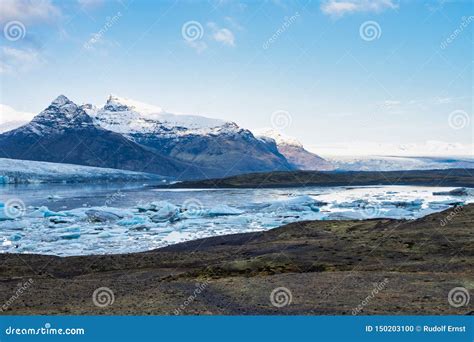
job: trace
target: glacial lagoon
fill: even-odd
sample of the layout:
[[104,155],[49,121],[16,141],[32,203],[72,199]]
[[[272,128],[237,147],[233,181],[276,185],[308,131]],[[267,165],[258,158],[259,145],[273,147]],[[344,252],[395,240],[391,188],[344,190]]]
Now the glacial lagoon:
[[1,185],[0,190],[0,253],[37,253],[63,256],[124,253],[145,251],[180,242],[220,235],[267,230],[289,223],[307,220],[357,220],[377,218],[414,219],[458,205],[474,202],[473,189],[465,189],[464,194],[450,194],[451,187],[392,186],[278,188],[274,189],[161,189],[145,184],[47,184]]

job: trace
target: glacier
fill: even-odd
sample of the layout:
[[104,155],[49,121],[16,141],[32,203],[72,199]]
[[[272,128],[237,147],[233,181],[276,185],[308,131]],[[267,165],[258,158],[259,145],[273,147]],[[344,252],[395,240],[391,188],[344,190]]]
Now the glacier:
[[95,182],[122,182],[141,181],[166,183],[170,181],[170,178],[161,176],[154,174],[129,171],[116,169],[93,167],[70,164],[56,163],[14,159],[0,158],[0,184],[6,184],[10,183],[14,184],[25,183],[72,183]]

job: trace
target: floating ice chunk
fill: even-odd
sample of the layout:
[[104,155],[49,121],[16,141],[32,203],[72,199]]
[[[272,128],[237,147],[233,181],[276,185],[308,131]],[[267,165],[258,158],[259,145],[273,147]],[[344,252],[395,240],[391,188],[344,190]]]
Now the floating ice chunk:
[[0,207],[0,221],[12,220],[14,219],[14,215],[11,215],[10,211],[5,210],[5,207]]
[[58,195],[49,195],[47,198],[47,199],[52,200],[58,200],[62,199],[62,197]]
[[413,210],[420,209],[423,203],[423,199],[416,199],[412,201],[383,201],[382,204],[385,208],[386,207],[405,208],[411,210]]
[[346,202],[336,203],[336,206],[342,208],[363,208],[369,205],[369,202],[366,200],[362,199],[358,199],[350,202]]
[[172,204],[166,201],[153,201],[153,202],[142,204],[137,205],[137,209],[141,212],[152,211],[156,212],[160,210],[161,208],[166,207]]
[[367,215],[364,215],[364,213],[360,211],[343,211],[339,212],[335,212],[331,213],[324,218],[324,219],[331,220],[360,220],[367,219]]
[[21,239],[22,239],[23,235],[22,235],[18,233],[14,233],[16,234],[12,234],[9,239],[11,241],[17,241]]
[[147,217],[135,215],[129,218],[124,218],[117,222],[118,225],[123,226],[130,226],[141,225],[145,224],[149,222]]
[[45,206],[43,206],[25,216],[32,218],[38,218],[53,217],[57,216],[62,217],[68,216],[65,213],[61,212],[55,212],[50,210]]
[[150,219],[154,222],[164,222],[168,221],[172,222],[178,220],[179,208],[176,206],[168,202],[165,201],[159,202],[159,206],[155,207],[159,208],[156,213]]
[[163,242],[168,243],[176,243],[186,241],[191,239],[192,238],[192,234],[190,232],[186,232],[172,231],[172,232],[168,234],[163,238]]
[[106,222],[115,221],[121,218],[120,216],[114,213],[106,211],[91,209],[93,210],[87,210],[85,213],[87,216],[90,222]]
[[272,202],[270,204],[267,208],[263,209],[266,211],[276,212],[285,211],[319,211],[319,207],[327,204],[326,202],[316,201],[311,197],[307,195],[299,196],[293,198]]
[[5,220],[3,222],[0,218],[0,230],[21,230],[25,228],[25,227],[29,225],[25,220],[14,220],[16,221],[10,220]]
[[112,236],[114,235],[109,232],[102,232],[98,234],[97,237],[100,238],[107,238],[114,237]]
[[57,231],[58,234],[59,232],[59,237],[62,239],[76,239],[80,237],[81,236],[81,232],[79,227],[75,226],[73,226],[69,227],[63,228]]
[[413,213],[412,211],[401,208],[394,208],[384,212],[382,216],[387,218],[400,219],[412,218],[413,217]]
[[62,224],[71,223],[74,221],[70,219],[65,217],[66,216],[61,215],[60,217],[51,217],[49,221],[55,224]]
[[219,216],[234,215],[239,215],[244,213],[244,211],[234,208],[224,204],[220,204],[208,210],[206,214],[211,217]]

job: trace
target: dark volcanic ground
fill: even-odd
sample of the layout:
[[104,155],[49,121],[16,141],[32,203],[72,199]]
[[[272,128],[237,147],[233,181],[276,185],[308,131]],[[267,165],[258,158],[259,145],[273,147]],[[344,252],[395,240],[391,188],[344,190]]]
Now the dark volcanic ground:
[[[474,285],[474,205],[467,206],[431,215],[415,221],[380,219],[361,221],[319,221],[294,223],[266,232],[231,235],[188,242],[144,253],[119,255],[71,257],[64,258],[36,255],[0,255],[0,304],[4,302],[2,314],[157,314],[222,314],[226,315],[249,314],[305,315],[340,314],[395,314],[424,315],[468,314],[473,312],[473,301],[457,308],[449,304],[448,294],[454,287],[463,287],[472,292]],[[95,303],[108,305],[101,307],[94,304],[94,291],[102,287],[108,287],[114,296],[95,296]],[[18,284],[30,281],[20,294]]]

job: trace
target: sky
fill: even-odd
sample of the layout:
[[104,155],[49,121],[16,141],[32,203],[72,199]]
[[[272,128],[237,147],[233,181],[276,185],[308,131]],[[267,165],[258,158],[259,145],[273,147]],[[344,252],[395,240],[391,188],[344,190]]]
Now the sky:
[[102,106],[110,93],[159,106],[170,112],[203,115],[232,121],[250,130],[272,127],[287,135],[295,137],[312,151],[345,154],[392,153],[388,146],[415,146],[419,149],[432,148],[434,140],[472,153],[473,133],[473,36],[474,12],[472,1],[336,0],[312,1],[303,0],[245,1],[222,0],[193,1],[112,0],[1,0],[0,8],[0,123],[28,118],[44,109],[60,93],[79,104],[90,103]]

